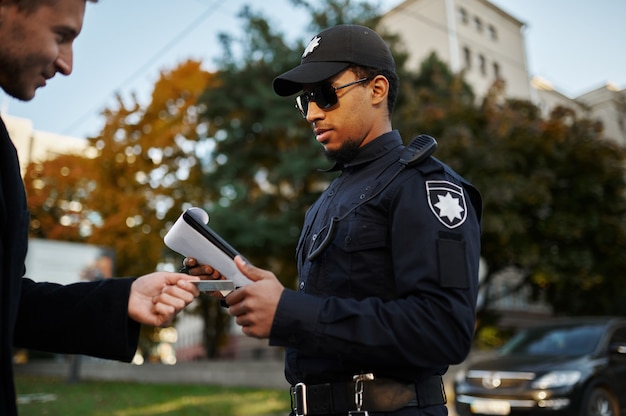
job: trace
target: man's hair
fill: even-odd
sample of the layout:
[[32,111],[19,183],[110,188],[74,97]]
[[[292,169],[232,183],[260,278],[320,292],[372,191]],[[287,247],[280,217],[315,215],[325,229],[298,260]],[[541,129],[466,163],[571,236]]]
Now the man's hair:
[[390,119],[393,112],[398,94],[399,84],[399,79],[395,71],[383,70],[376,68],[353,65],[348,68],[359,78],[373,78],[378,75],[384,76],[389,81],[388,102],[388,111]]
[[[28,13],[32,13],[40,7],[44,5],[53,5],[59,0],[8,0],[8,4],[13,4],[17,6],[19,10]],[[99,0],[85,0],[86,2],[90,2],[95,3]]]

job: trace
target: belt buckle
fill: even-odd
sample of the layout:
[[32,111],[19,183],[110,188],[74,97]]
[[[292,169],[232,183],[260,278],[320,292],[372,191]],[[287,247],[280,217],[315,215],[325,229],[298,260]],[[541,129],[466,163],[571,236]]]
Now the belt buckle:
[[300,382],[295,385],[291,392],[291,401],[292,409],[296,416],[307,416],[308,412],[307,406],[306,387],[304,383]]

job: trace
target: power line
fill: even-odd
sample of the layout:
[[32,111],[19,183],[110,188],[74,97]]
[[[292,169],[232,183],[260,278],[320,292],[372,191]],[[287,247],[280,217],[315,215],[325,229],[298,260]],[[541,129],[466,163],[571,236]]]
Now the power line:
[[[201,23],[213,13],[216,11],[218,6],[222,1],[218,0],[214,0],[212,4],[200,15],[193,21],[182,31],[150,58],[138,69],[123,81],[120,84],[117,88],[118,91],[147,71],[164,53],[168,51],[177,44]],[[66,134],[83,123],[85,119],[95,113],[100,108],[100,104],[98,104],[79,117],[65,129],[62,131]]]

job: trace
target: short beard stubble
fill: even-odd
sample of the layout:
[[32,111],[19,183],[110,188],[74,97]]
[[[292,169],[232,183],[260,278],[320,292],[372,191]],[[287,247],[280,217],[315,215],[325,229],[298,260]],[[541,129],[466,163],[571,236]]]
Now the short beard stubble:
[[362,143],[364,139],[348,139],[336,150],[329,150],[323,149],[323,153],[328,159],[337,163],[341,165],[345,165],[354,159],[357,154]]

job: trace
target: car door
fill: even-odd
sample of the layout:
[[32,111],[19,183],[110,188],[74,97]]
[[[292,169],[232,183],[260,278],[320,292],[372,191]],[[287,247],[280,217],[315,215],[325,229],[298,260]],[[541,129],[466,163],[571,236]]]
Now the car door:
[[609,340],[609,362],[608,376],[611,381],[612,388],[619,399],[622,408],[626,407],[626,325],[615,329]]

